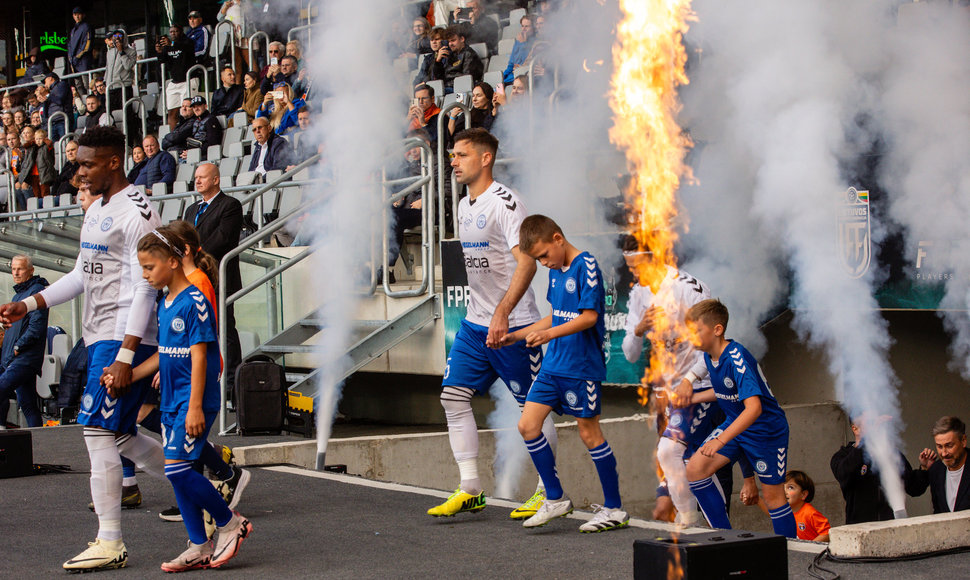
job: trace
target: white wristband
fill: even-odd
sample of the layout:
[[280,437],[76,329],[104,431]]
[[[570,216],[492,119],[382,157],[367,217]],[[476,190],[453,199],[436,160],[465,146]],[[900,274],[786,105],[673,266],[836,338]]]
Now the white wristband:
[[38,304],[36,299],[33,295],[23,300],[23,302],[26,306],[28,313],[32,312],[38,309]]
[[120,362],[126,364],[131,365],[135,354],[133,350],[121,348],[118,353],[116,357],[116,362]]
[[698,379],[697,375],[693,372],[692,371],[688,371],[683,379],[686,380],[690,383],[692,383],[698,380]]

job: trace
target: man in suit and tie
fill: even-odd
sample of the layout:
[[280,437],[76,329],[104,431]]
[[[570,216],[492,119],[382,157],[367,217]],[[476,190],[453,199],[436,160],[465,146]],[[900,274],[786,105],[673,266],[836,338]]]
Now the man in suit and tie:
[[[194,225],[200,236],[203,249],[221,263],[224,256],[238,246],[242,229],[243,215],[242,206],[238,200],[221,192],[219,169],[214,163],[203,163],[195,169],[195,188],[201,196],[200,200],[190,205],[185,211],[182,219]],[[218,311],[219,316],[226,315],[227,331],[227,349],[225,355],[225,369],[231,399],[234,392],[235,370],[241,361],[241,349],[235,322],[233,305],[229,305],[225,313]],[[227,297],[242,289],[241,277],[238,258],[233,258],[227,265],[225,283]]]
[[970,509],[970,476],[965,471],[967,454],[966,447],[966,427],[963,421],[954,416],[943,416],[935,423],[932,429],[937,454],[940,460],[935,462],[929,467],[926,478],[930,487],[934,513],[946,513]]

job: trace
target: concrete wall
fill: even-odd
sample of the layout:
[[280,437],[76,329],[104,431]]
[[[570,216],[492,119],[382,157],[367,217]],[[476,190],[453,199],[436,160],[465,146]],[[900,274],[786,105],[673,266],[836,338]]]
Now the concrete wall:
[[[366,478],[447,490],[457,485],[458,476],[446,433],[336,439],[329,441],[327,464],[346,464],[349,473],[358,474]],[[836,525],[844,521],[841,495],[828,467],[831,452],[841,445],[846,426],[845,417],[837,405],[826,404],[796,405],[785,408],[791,428],[790,468],[803,470],[813,475],[817,485],[817,496],[814,505]],[[657,437],[654,416],[639,414],[626,417],[602,420],[603,430],[617,457],[621,491],[626,508],[637,517],[650,518],[654,504],[657,481],[654,459]],[[566,491],[578,506],[602,502],[602,494],[594,468],[580,439],[574,422],[557,423],[559,438],[558,469]],[[312,468],[315,463],[315,441],[235,448],[237,460],[244,464],[276,463],[281,462]],[[732,514],[735,527],[766,531],[771,527],[768,518],[758,508],[741,506],[736,499],[741,479],[737,473]],[[491,466],[495,463],[496,430],[481,430],[479,467],[488,494],[497,487]],[[525,499],[535,487],[538,478],[524,452],[513,498]]]

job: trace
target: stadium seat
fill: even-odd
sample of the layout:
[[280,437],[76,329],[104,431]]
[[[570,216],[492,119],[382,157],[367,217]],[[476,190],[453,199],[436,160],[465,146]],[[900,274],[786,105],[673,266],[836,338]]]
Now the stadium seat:
[[453,85],[455,93],[467,93],[472,91],[474,82],[472,75],[463,75],[454,79],[454,83]]
[[238,141],[227,144],[223,147],[225,151],[225,157],[228,158],[239,159],[244,155],[244,151],[243,144]]
[[63,207],[71,205],[73,203],[72,199],[72,195],[68,193],[59,195],[59,201],[58,205]]
[[503,28],[501,40],[507,40],[509,39],[514,40],[520,29],[521,25],[514,27],[510,23],[510,25]]
[[249,171],[243,171],[237,175],[236,180],[236,186],[244,186],[251,185],[254,183],[257,173]]
[[209,161],[217,162],[222,158],[221,145],[211,145],[207,150],[206,159]]
[[252,143],[255,138],[251,124],[245,128],[241,141],[244,145]]
[[151,114],[154,110],[157,104],[158,96],[153,94],[147,94],[141,96],[142,100],[145,105],[145,109]]
[[185,164],[190,165],[196,164],[200,161],[202,157],[202,152],[200,148],[190,148],[185,151],[186,153]]
[[63,362],[52,355],[48,354],[43,357],[40,376],[36,379],[36,391],[38,396],[43,399],[49,399],[53,398],[53,393],[50,385],[59,383]]
[[183,199],[169,199],[171,200],[166,200],[160,212],[160,217],[163,224],[166,224],[170,222],[181,218]]
[[457,93],[445,94],[442,100],[441,107],[443,109],[449,105],[457,101]]
[[525,8],[518,8],[510,10],[509,15],[509,19],[510,25],[514,24],[520,27],[520,22],[522,17],[526,15],[527,12]]
[[26,199],[26,211],[33,211],[37,210],[40,206],[40,198],[35,197],[31,197]]
[[428,86],[433,88],[435,92],[435,95],[440,104],[441,97],[445,94],[444,87],[444,81],[439,79],[440,80],[432,80],[425,82]]
[[302,202],[302,196],[299,188],[289,188],[284,190],[279,200],[278,207],[278,215],[282,216],[299,207]]
[[155,82],[149,82],[146,87],[146,93],[150,95],[158,95],[160,92],[160,87],[159,83]]
[[66,57],[56,57],[54,61],[54,72],[61,76],[65,75],[66,61]]
[[195,168],[193,164],[183,163],[178,166],[176,174],[176,181],[194,181],[194,172]]
[[134,188],[138,191],[143,194],[146,194],[146,189],[145,185],[141,184],[142,185],[133,185]]
[[168,125],[163,122],[158,128],[158,133],[157,137],[160,143],[166,135],[171,131]]
[[308,181],[310,178],[310,172],[309,168],[303,168],[292,176],[292,181]]
[[54,356],[60,360],[63,365],[69,355],[72,348],[72,341],[70,335],[65,333],[61,333],[59,334],[55,334],[51,339],[50,354]]
[[220,184],[221,188],[232,187],[235,185],[235,174],[229,174],[227,175],[220,175]]
[[510,54],[499,54],[489,60],[489,64],[485,71],[489,72],[504,72],[508,65]]
[[514,38],[512,39],[504,39],[499,41],[498,46],[498,54],[510,54],[514,48],[515,40]]
[[162,182],[155,182],[152,187],[152,196],[160,196],[164,195],[168,193],[168,187],[166,183]]
[[248,171],[251,163],[252,154],[247,154],[242,157],[240,164],[240,170],[244,170]]
[[484,43],[475,43],[468,46],[476,52],[481,59],[486,59],[489,55],[487,45]]
[[282,170],[271,170],[266,172],[264,183],[269,183],[278,179],[282,176],[283,172]]
[[145,50],[146,42],[145,38],[139,38],[134,40],[134,47],[136,51],[138,58],[141,59],[145,57]]
[[490,71],[485,73],[483,77],[483,81],[487,83],[493,87],[497,89],[499,84],[503,83],[503,71]]
[[236,111],[232,116],[232,122],[234,127],[242,127],[248,125],[248,117],[245,111]]
[[191,188],[189,182],[181,181],[177,181],[173,183],[173,193],[182,193],[186,192],[191,191]]
[[[224,179],[228,176],[235,176],[238,170],[240,159],[237,157],[229,156],[219,161],[219,170],[220,176]],[[241,144],[240,146],[240,157],[241,155]]]
[[58,201],[56,196],[50,195],[46,195],[48,196],[43,197],[41,203],[41,207],[46,209],[50,209],[55,207],[56,203],[54,202]]
[[216,117],[220,124],[223,129],[227,129],[227,119],[225,115],[217,115]]

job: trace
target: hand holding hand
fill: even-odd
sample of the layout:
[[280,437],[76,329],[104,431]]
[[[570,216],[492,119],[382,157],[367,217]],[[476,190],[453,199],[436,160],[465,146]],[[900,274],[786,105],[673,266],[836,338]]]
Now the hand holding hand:
[[554,338],[550,330],[543,330],[539,331],[533,331],[526,336],[526,345],[529,347],[535,347],[540,346],[549,342]]

